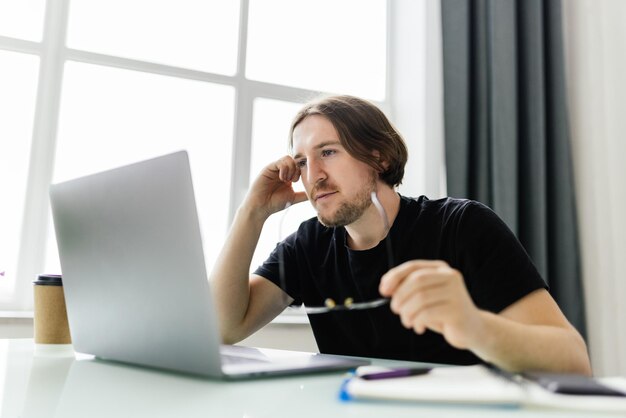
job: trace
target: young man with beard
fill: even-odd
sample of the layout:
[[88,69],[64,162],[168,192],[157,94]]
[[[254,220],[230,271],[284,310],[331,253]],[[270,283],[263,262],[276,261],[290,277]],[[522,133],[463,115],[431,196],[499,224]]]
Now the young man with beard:
[[[307,104],[295,117],[289,137],[292,153],[266,166],[255,180],[237,213],[223,249],[211,275],[211,281],[220,316],[222,334],[225,344],[240,341],[264,326],[289,305],[324,306],[332,300],[348,305],[386,298],[390,301],[364,310],[346,309],[308,315],[320,351],[326,353],[456,364],[471,364],[486,361],[509,370],[546,370],[591,374],[589,360],[584,340],[565,318],[522,246],[503,222],[487,207],[473,200],[412,198],[399,195],[395,189],[401,182],[407,158],[405,142],[379,109],[367,101],[349,96],[334,96]],[[250,264],[264,222],[271,214],[309,199],[318,216],[302,223],[298,230],[279,244],[262,266],[249,275]],[[306,192],[295,192],[291,184],[301,179]]]

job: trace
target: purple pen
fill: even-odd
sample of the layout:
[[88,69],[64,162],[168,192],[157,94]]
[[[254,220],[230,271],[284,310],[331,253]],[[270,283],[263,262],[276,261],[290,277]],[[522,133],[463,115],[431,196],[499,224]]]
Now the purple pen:
[[370,373],[360,376],[362,379],[371,380],[385,379],[418,375],[426,374],[426,373],[430,372],[431,368],[423,368],[400,368],[382,372],[378,372]]

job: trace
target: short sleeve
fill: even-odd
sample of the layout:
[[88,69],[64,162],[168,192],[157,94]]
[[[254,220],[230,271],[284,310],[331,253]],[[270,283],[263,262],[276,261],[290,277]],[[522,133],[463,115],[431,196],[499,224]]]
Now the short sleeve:
[[469,201],[460,212],[456,237],[457,258],[460,269],[464,275],[469,292],[478,307],[494,312],[499,312],[528,294],[539,289],[548,289],[547,285],[540,275],[529,256],[517,238],[504,222],[488,207],[478,202]]

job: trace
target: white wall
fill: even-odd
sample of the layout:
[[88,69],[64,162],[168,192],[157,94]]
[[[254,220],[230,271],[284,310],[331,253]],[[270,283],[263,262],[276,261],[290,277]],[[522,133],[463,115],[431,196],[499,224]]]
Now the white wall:
[[563,4],[570,115],[581,244],[583,275],[585,289],[589,344],[594,372],[598,375],[626,374],[626,261],[626,100],[626,2],[622,0],[564,0]]
[[391,112],[390,117],[406,141],[409,152],[409,158],[405,171],[405,177],[399,191],[406,196],[418,196],[424,194],[433,199],[446,196],[445,179],[444,146],[442,50],[440,0],[417,1],[411,0],[395,0],[390,3],[392,24],[391,38],[389,43],[390,55],[390,64],[389,85]]

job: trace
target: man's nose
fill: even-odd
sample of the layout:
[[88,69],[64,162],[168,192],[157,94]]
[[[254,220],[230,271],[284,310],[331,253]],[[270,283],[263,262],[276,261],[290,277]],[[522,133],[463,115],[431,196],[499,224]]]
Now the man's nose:
[[307,167],[307,180],[312,184],[316,184],[320,181],[326,179],[326,174],[323,168],[323,165],[316,161],[309,161]]

